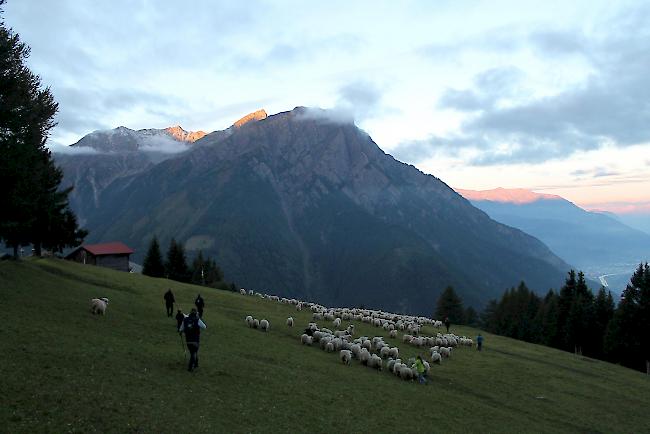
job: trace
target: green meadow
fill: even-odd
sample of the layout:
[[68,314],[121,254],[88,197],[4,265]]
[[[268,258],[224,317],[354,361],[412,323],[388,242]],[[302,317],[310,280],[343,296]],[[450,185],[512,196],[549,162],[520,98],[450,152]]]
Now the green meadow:
[[[354,359],[351,366],[342,365],[337,354],[301,345],[299,337],[311,318],[311,312],[268,300],[52,259],[0,261],[0,304],[1,356],[0,431],[10,433],[113,432],[117,433],[242,432],[335,432],[339,433],[388,432],[640,433],[650,431],[650,377],[619,366],[485,333],[485,350],[480,353],[471,348],[458,348],[440,365],[432,365],[428,386],[403,381],[388,372],[369,369]],[[201,334],[200,368],[190,374],[186,369],[186,356],[173,319],[166,317],[163,294],[171,286],[178,304],[186,312],[199,292],[206,301],[204,320],[209,328]],[[401,333],[393,340],[381,329],[355,321],[356,336],[384,336],[388,343],[399,347],[402,360],[418,355],[418,349],[401,342]],[[111,299],[105,317],[90,314],[89,299],[104,296]],[[248,314],[271,321],[270,333],[247,328],[244,319]],[[453,333],[475,337],[479,330],[452,326]],[[296,325],[291,329],[284,324],[293,315]],[[435,334],[438,330],[425,326],[423,335]],[[321,321],[318,326],[332,328],[332,323]]]

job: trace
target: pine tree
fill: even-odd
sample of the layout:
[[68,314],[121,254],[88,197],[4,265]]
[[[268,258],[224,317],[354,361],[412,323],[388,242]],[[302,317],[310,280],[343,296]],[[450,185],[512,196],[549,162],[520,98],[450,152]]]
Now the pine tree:
[[144,259],[142,274],[153,277],[165,277],[165,268],[159,244],[156,236],[154,236],[151,241]]
[[558,301],[557,328],[557,337],[555,342],[553,342],[552,346],[569,351],[573,351],[574,349],[572,345],[572,335],[569,329],[570,325],[567,323],[571,309],[576,293],[576,277],[575,272],[572,268],[569,273],[564,285],[560,290]]
[[650,267],[641,263],[632,276],[622,295],[621,300],[607,328],[604,348],[607,358],[631,368],[643,371],[647,371],[650,366],[650,338],[648,334],[650,330]]
[[478,313],[476,311],[473,307],[469,306],[465,311],[464,317],[465,319],[465,324],[475,327],[478,325],[479,321]]
[[497,325],[496,317],[497,313],[498,305],[497,300],[491,299],[481,314],[481,324],[482,328],[489,332],[496,333]]
[[452,287],[448,286],[440,296],[437,302],[436,313],[436,318],[443,319],[449,317],[450,322],[457,324],[462,324],[464,321],[464,312],[462,300],[457,295]]
[[[43,244],[56,250],[79,244],[87,233],[77,228],[77,221],[69,207],[67,198],[71,189],[59,190],[63,174],[55,165],[46,144],[49,131],[55,126],[54,117],[59,107],[48,88],[42,89],[40,78],[31,72],[26,63],[30,50],[15,33],[0,22],[0,186],[0,239],[13,248],[17,258],[19,246],[33,243],[38,255]],[[5,1],[0,0],[0,7]]]
[[558,341],[558,310],[559,296],[552,290],[549,291],[541,303],[535,320],[538,328],[538,338],[535,340],[543,345],[552,346]]
[[182,245],[176,242],[174,238],[172,238],[169,249],[167,253],[167,260],[165,264],[165,271],[168,278],[174,280],[182,282],[190,282],[191,276],[187,263],[184,249]]
[[611,320],[613,316],[615,308],[612,295],[610,291],[606,291],[605,287],[601,287],[594,301],[594,308],[593,323],[589,330],[590,338],[590,346],[593,357],[600,358],[604,358],[604,338],[606,334],[608,324]]

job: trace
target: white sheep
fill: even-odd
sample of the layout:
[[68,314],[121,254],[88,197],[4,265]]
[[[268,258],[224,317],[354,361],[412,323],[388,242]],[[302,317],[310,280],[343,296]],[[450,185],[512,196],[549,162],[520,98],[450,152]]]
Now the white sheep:
[[343,364],[349,365],[351,364],[352,356],[352,352],[349,350],[341,350],[339,354],[340,354],[340,358]]
[[246,290],[242,288],[240,290],[240,294],[242,295],[246,295]]
[[91,310],[92,314],[95,314],[104,315],[109,301],[107,297],[103,297],[101,298],[97,298],[91,299]]
[[341,318],[336,318],[333,322],[333,326],[337,328],[340,327],[341,323]]
[[310,336],[306,334],[302,334],[301,337],[301,343],[304,345],[312,345],[313,341],[313,338]]
[[396,338],[397,334],[397,330],[392,330],[389,332],[389,336],[392,338]]
[[260,327],[260,321],[257,319],[253,319],[253,328],[257,329],[258,328]]
[[371,354],[367,364],[368,367],[376,369],[380,371],[382,370],[383,364],[382,358],[375,354]]
[[294,321],[292,317],[288,317],[286,321],[286,325],[290,327],[293,327],[294,323]]
[[433,363],[441,364],[442,358],[439,352],[432,352],[431,357],[432,364]]
[[248,315],[245,319],[246,324],[250,327],[253,327],[253,324],[254,320],[252,316]]
[[385,359],[389,357],[390,355],[390,348],[387,346],[385,346],[381,348],[379,354],[381,358]]
[[389,351],[389,356],[395,359],[397,359],[399,356],[399,349],[396,347],[391,347]]
[[440,347],[440,349],[439,353],[440,353],[442,357],[448,358],[451,356],[451,352],[452,348],[448,347]]
[[325,346],[325,351],[330,352],[334,352],[335,350],[335,346],[333,342],[328,342]]

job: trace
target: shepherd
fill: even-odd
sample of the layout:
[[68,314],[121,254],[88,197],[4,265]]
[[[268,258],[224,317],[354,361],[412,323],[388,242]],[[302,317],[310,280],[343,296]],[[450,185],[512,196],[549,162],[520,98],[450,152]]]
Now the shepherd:
[[166,304],[167,315],[168,317],[172,317],[173,313],[173,306],[175,302],[175,299],[170,287],[170,289],[164,294],[165,305]]
[[195,304],[197,311],[198,309],[198,314],[199,318],[203,318],[203,312],[205,304],[204,299],[200,296],[202,295],[198,294],[194,304]]
[[192,308],[191,313],[183,321],[179,329],[180,333],[184,332],[187,347],[190,353],[189,365],[188,366],[188,371],[191,372],[198,367],[198,355],[200,336],[200,330],[207,328],[206,324],[200,319],[196,309]]

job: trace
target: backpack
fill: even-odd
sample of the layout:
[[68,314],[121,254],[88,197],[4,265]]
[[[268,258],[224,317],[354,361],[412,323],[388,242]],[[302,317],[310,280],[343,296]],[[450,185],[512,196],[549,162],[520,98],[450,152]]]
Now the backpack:
[[198,323],[199,319],[198,317],[192,315],[187,317],[183,319],[184,329],[184,334],[185,332],[187,342],[198,342],[200,333],[200,328]]

